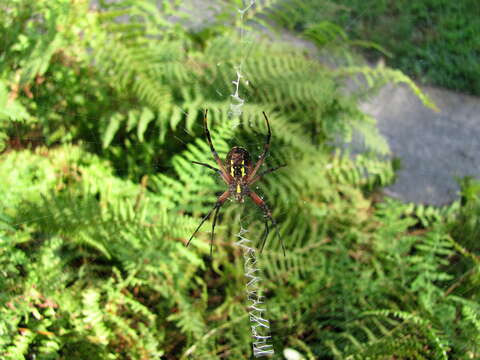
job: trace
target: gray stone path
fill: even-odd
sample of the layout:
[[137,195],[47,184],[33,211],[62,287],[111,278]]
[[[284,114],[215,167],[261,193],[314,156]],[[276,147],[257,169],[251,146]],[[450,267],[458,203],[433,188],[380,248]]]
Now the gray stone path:
[[[375,96],[361,105],[362,110],[377,119],[379,130],[388,140],[393,156],[400,159],[401,166],[394,184],[384,189],[385,194],[407,202],[432,205],[445,205],[459,199],[459,187],[457,179],[467,176],[472,176],[480,180],[480,97],[469,96],[444,89],[427,86],[420,86],[441,111],[437,112],[426,107],[406,85],[387,85]],[[315,46],[293,34],[284,31],[280,37],[281,41],[289,42],[296,47],[300,47],[312,51]],[[358,150],[358,143],[352,145],[352,152]],[[336,66],[329,62],[329,66]]]
[[456,93],[452,91],[431,87],[422,88],[440,109],[438,113],[423,106],[420,100],[405,86],[394,86],[390,85],[383,88],[379,94],[368,102],[362,105],[362,109],[377,119],[381,133],[387,138],[394,156],[400,158],[402,166],[396,183],[386,189],[386,194],[411,202],[436,205],[442,205],[457,199],[459,188],[455,177],[473,176],[480,180],[480,98]]

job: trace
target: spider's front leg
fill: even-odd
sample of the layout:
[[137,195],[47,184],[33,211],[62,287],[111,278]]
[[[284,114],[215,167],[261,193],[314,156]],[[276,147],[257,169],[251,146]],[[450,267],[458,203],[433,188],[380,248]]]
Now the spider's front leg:
[[262,210],[266,219],[265,222],[265,234],[262,241],[260,248],[260,253],[262,252],[266,242],[269,232],[268,221],[270,221],[275,229],[276,234],[281,244],[284,256],[286,256],[286,252],[284,244],[282,239],[279,234],[276,221],[274,219],[266,203],[254,192],[250,191],[249,195],[256,205],[260,207]]
[[211,241],[210,252],[210,257],[212,257],[213,249],[214,231],[217,219],[218,213],[220,208],[230,196],[230,191],[228,190],[218,197],[217,201],[214,206],[207,214],[202,220],[190,238],[186,245],[186,247],[188,247],[193,238],[198,231],[206,220],[208,220],[212,213],[213,212],[215,211],[214,217],[212,225]]

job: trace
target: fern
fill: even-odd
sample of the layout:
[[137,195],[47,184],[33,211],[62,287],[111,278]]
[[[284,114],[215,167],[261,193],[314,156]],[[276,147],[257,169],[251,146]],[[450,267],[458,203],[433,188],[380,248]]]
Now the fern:
[[[479,354],[471,339],[478,339],[477,317],[478,249],[474,241],[478,228],[478,193],[474,183],[463,183],[463,202],[442,209],[408,204],[385,198],[380,202],[371,194],[394,180],[393,164],[377,155],[389,152],[372,119],[358,111],[358,101],[388,81],[407,83],[429,104],[410,80],[397,71],[384,68],[370,69],[358,64],[343,30],[325,23],[304,33],[317,39],[318,48],[306,53],[253,32],[260,23],[275,31],[280,23],[292,30],[311,4],[304,2],[262,1],[244,13],[243,19],[230,16],[241,6],[239,1],[224,2],[228,17],[218,17],[202,31],[169,22],[174,16],[184,19],[179,2],[163,1],[159,10],[149,1],[100,2],[98,9],[89,9],[87,1],[13,2],[0,14],[1,38],[5,47],[0,68],[0,133],[6,147],[0,160],[0,268],[0,357],[19,359],[30,357],[59,358],[125,359],[171,357],[216,359],[248,357],[251,349],[243,290],[242,260],[233,235],[246,228],[254,241],[262,238],[264,216],[255,205],[226,203],[217,224],[214,260],[208,260],[208,223],[188,249],[184,244],[225,186],[209,169],[192,164],[193,160],[214,164],[203,130],[202,113],[208,107],[212,139],[222,159],[233,145],[246,147],[254,160],[262,150],[266,130],[262,110],[268,114],[274,136],[265,168],[287,163],[286,167],[266,176],[255,189],[268,201],[288,250],[285,257],[274,230],[260,259],[265,272],[266,300],[272,320],[272,337],[277,354],[288,346],[296,346],[312,358],[468,358]],[[353,156],[334,145],[349,141],[355,132],[362,132],[368,152]],[[246,100],[240,117],[234,121],[229,113],[239,63],[242,74],[238,93]],[[362,86],[344,95],[345,79],[363,75]],[[328,52],[339,61],[335,68],[317,58]],[[318,8],[334,11],[334,4],[320,2]]]
[[443,341],[441,337],[435,329],[426,321],[414,315],[408,313],[397,311],[375,311],[377,312],[366,313],[366,315],[394,316],[406,321],[410,321],[419,326],[424,330],[429,339],[435,346],[433,350],[432,355],[440,359],[448,359],[447,354],[448,349],[448,345]]

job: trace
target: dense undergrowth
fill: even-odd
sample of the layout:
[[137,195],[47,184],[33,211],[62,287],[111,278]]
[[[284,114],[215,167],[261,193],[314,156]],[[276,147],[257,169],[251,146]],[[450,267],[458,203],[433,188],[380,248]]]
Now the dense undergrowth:
[[[213,261],[209,261],[208,231],[199,235],[188,249],[184,244],[223,186],[208,170],[191,164],[191,160],[213,163],[201,126],[202,109],[208,108],[214,142],[222,158],[232,145],[247,145],[255,157],[260,152],[265,128],[260,112],[267,111],[274,131],[268,167],[286,162],[289,167],[271,174],[258,186],[272,208],[288,250],[285,258],[276,239],[271,236],[261,257],[276,356],[286,347],[294,347],[309,359],[471,359],[479,356],[480,330],[478,287],[480,208],[478,183],[465,179],[462,202],[442,209],[404,204],[379,197],[378,189],[394,180],[392,165],[377,155],[388,153],[388,147],[375,129],[375,121],[359,112],[356,101],[387,81],[403,81],[429,103],[405,75],[389,68],[369,69],[351,62],[348,43],[335,48],[345,65],[333,69],[286,45],[257,38],[246,47],[237,30],[285,22],[285,15],[273,1],[249,10],[240,24],[234,10],[242,4],[225,2],[225,14],[199,33],[170,20],[185,18],[173,2],[164,2],[159,11],[149,2],[124,1],[89,9],[88,2],[12,0],[0,6],[0,133],[3,151],[0,161],[0,357],[8,359],[242,359],[251,356],[250,331],[245,305],[241,250],[232,245],[241,226],[254,241],[262,236],[262,215],[255,206],[227,203],[217,229]],[[238,63],[247,82],[241,82],[241,95],[246,99],[239,127],[228,116]],[[350,157],[334,148],[339,139],[348,140],[354,130],[363,133],[369,153]],[[356,74],[369,80],[348,96],[341,92],[345,79]],[[326,25],[308,34],[323,49],[321,39],[339,34]],[[126,23],[116,21],[122,16],[130,20]]]
[[473,0],[452,1],[446,0],[341,0],[336,2],[314,1],[306,1],[303,12],[295,20],[289,19],[288,23],[294,24],[294,28],[300,29],[314,26],[322,21],[330,21],[342,28],[349,37],[361,40],[356,43],[373,42],[381,46],[368,49],[366,54],[375,60],[380,56],[384,57],[388,65],[400,69],[418,81],[476,95],[480,95],[480,17],[480,2]]

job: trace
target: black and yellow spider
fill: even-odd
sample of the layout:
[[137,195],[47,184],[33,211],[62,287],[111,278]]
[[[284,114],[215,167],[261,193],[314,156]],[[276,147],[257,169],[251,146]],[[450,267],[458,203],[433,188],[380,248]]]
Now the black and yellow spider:
[[186,246],[188,247],[193,238],[205,221],[209,218],[213,211],[215,211],[212,226],[210,256],[212,256],[212,252],[215,227],[219,210],[228,198],[232,197],[243,204],[245,197],[250,197],[255,204],[262,209],[265,219],[265,230],[260,249],[262,251],[270,231],[268,223],[270,221],[275,229],[285,256],[285,247],[278,233],[277,224],[273,218],[271,212],[266,204],[259,195],[258,195],[249,187],[266,175],[286,165],[283,165],[259,172],[260,168],[264,162],[270,148],[271,131],[268,119],[263,111],[268,130],[265,141],[264,149],[255,165],[252,164],[251,158],[249,152],[244,148],[236,146],[231,149],[226,156],[225,165],[218,155],[213,145],[207,123],[207,116],[208,110],[205,110],[204,117],[204,124],[205,134],[213,156],[218,165],[218,169],[207,164],[193,161],[193,163],[204,166],[217,172],[228,186],[227,190],[219,196],[214,206],[202,220],[190,238]]

